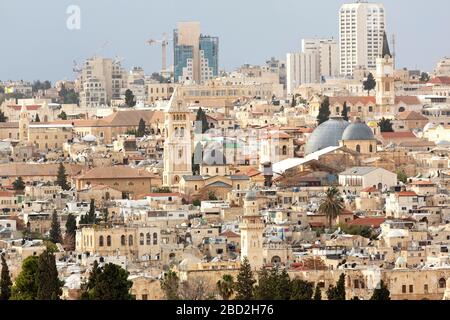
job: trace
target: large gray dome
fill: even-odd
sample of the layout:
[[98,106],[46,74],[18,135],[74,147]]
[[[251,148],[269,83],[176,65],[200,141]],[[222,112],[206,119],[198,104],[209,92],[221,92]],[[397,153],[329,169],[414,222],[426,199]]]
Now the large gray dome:
[[313,132],[310,136],[305,147],[305,153],[310,154],[328,147],[333,146],[339,146],[339,142],[343,134],[349,123],[341,117],[332,117],[327,121],[318,126]]
[[348,141],[351,140],[375,140],[375,138],[373,132],[369,126],[358,119],[354,122],[349,125],[345,130],[342,136],[342,140]]

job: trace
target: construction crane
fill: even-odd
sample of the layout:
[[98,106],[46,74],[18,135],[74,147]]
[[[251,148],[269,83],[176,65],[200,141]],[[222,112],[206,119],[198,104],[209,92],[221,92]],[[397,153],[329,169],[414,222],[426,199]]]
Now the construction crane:
[[172,39],[168,39],[168,37],[167,33],[163,33],[163,35],[162,39],[151,39],[146,42],[147,44],[151,45],[155,45],[160,44],[162,49],[162,65],[161,74],[165,77],[167,73],[167,47],[169,43],[169,41],[172,41]]

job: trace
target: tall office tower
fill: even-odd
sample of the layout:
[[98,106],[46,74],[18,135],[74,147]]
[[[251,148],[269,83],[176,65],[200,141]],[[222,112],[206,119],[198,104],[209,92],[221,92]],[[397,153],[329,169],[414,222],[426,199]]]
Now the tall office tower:
[[340,71],[342,76],[352,76],[355,68],[376,69],[376,60],[382,53],[383,36],[386,29],[386,16],[383,4],[368,3],[367,1],[360,0],[355,3],[349,4],[345,4],[341,7],[339,15],[340,53],[341,60],[340,63]]
[[286,65],[287,69],[286,75],[287,81],[287,93],[288,95],[292,94],[297,87],[303,84],[320,83],[320,59],[318,53],[287,53]]
[[339,76],[339,48],[338,43],[335,39],[321,38],[316,38],[312,39],[302,39],[302,53],[316,53],[319,55],[320,67],[320,76],[326,78],[334,78]]
[[302,39],[302,51],[299,53],[288,53],[287,56],[286,66],[287,70],[286,74],[287,80],[287,93],[292,94],[297,87],[303,84],[320,83],[325,78],[333,78],[339,75],[338,45],[336,41],[332,39]]
[[120,99],[121,93],[121,89],[126,87],[126,72],[122,67],[120,61],[95,56],[85,61],[81,71],[79,80],[80,80],[82,91],[80,95],[80,104],[84,106],[98,106],[111,103],[111,100]]
[[179,22],[178,27],[174,32],[174,76],[175,82],[191,82],[199,84],[218,75],[218,61],[219,41],[218,37],[205,36],[200,34],[200,22]]

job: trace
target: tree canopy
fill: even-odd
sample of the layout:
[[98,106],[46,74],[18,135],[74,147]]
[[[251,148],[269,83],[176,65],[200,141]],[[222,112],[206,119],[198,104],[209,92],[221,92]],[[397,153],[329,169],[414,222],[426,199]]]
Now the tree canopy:
[[380,284],[374,291],[372,296],[370,300],[375,300],[384,301],[391,300],[390,295],[390,291],[382,279],[380,283]]
[[330,106],[329,97],[325,96],[321,104],[319,109],[319,113],[317,117],[317,120],[319,125],[329,120],[329,117],[331,113],[330,110]]
[[363,83],[364,90],[368,92],[368,95],[370,95],[370,91],[376,88],[376,82],[372,73],[369,73],[366,80]]
[[237,277],[237,281],[235,287],[236,296],[236,300],[249,300],[253,299],[253,288],[256,281],[253,274],[249,261],[246,256],[241,264],[239,272]]
[[38,268],[39,256],[28,256],[23,262],[21,271],[15,280],[15,282],[12,288],[11,300],[35,300],[37,296],[38,286],[38,278],[37,276],[38,272]]
[[13,183],[13,186],[14,190],[19,191],[23,191],[25,188],[25,184],[22,177],[19,176]]
[[328,220],[329,227],[331,228],[333,220],[337,218],[342,212],[344,208],[344,203],[342,198],[338,189],[334,187],[330,187],[327,191],[324,199],[321,200],[319,208],[319,212],[325,214]]
[[393,124],[390,119],[386,119],[383,117],[378,124],[379,127],[381,132],[394,132],[393,128]]
[[133,93],[130,89],[127,89],[125,92],[125,103],[127,107],[131,108],[135,106],[136,104],[135,97]]
[[6,262],[5,255],[6,254],[0,254],[1,258],[1,264],[0,285],[0,300],[7,300],[11,297],[11,293],[12,283],[8,266]]
[[59,220],[58,219],[57,211],[55,209],[52,214],[52,219],[50,233],[50,240],[54,243],[61,243],[62,241],[61,229]]
[[55,257],[53,253],[47,250],[39,256],[38,264],[37,279],[37,283],[38,281],[36,300],[58,300],[62,293],[63,281],[59,280]]
[[63,190],[69,190],[70,188],[70,187],[67,181],[67,176],[65,168],[63,164],[61,163],[60,162],[57,173],[56,184],[60,186]]
[[331,285],[327,291],[327,294],[328,300],[346,300],[345,283],[345,275],[342,273],[339,278],[338,283],[337,281],[336,286]]

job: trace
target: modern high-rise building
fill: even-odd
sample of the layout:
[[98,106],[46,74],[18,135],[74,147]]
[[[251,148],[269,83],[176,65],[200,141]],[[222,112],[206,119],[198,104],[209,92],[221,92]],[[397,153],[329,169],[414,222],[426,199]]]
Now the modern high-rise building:
[[111,59],[95,56],[85,61],[79,76],[79,80],[81,85],[82,91],[80,94],[80,104],[83,106],[99,106],[111,103],[111,100],[121,99],[121,89],[126,87],[126,72],[122,67],[120,61]]
[[382,54],[383,35],[386,29],[386,14],[383,4],[375,3],[369,3],[366,1],[360,0],[355,3],[345,4],[341,7],[339,14],[340,56],[340,71],[342,76],[352,76],[355,68],[376,69],[376,59]]
[[200,22],[178,22],[178,28],[174,30],[174,76],[175,82],[187,82],[200,84],[218,75],[218,63],[219,41],[218,37],[205,36],[200,33]]
[[302,51],[299,53],[288,53],[286,63],[287,73],[286,71],[287,93],[292,94],[293,90],[300,85],[304,84],[319,83],[324,79],[329,78],[336,78],[339,74],[339,57],[338,43],[332,39],[323,39],[317,38],[313,39],[302,39]]

